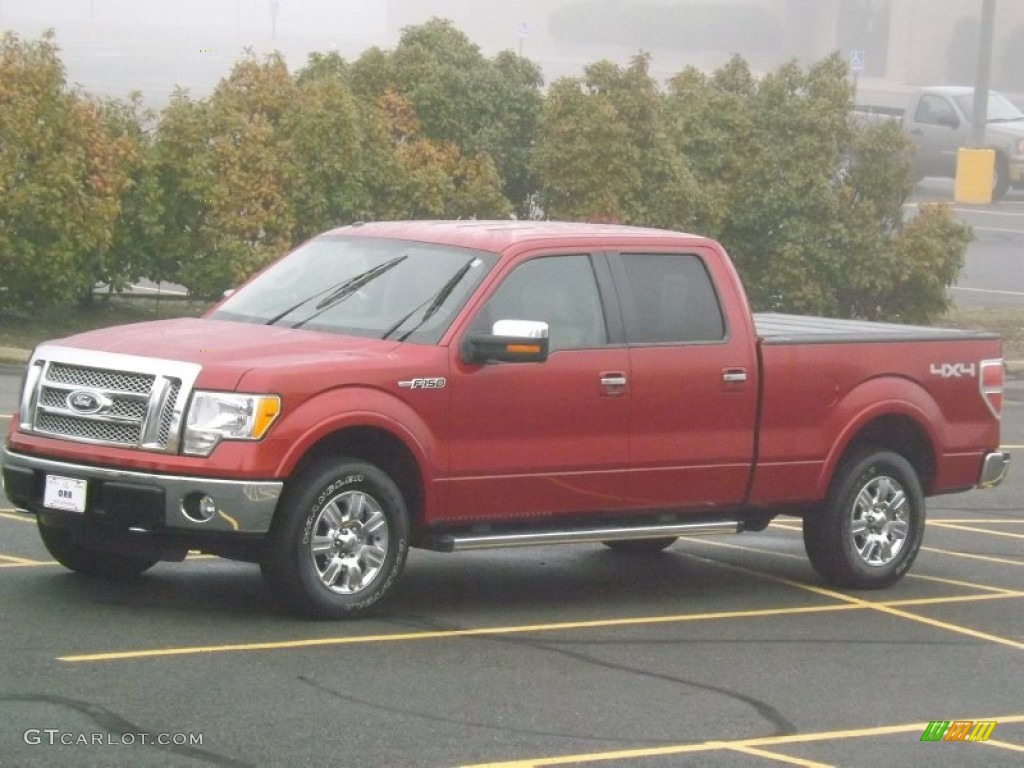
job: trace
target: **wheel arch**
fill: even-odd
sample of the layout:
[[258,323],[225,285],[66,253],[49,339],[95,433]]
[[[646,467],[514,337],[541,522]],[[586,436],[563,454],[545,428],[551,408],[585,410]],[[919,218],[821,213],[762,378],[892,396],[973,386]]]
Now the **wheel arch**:
[[918,421],[905,414],[891,413],[878,416],[865,423],[849,440],[828,473],[830,481],[834,478],[837,470],[849,456],[869,446],[894,452],[902,456],[914,467],[923,488],[927,494],[934,481],[936,467],[936,458],[934,448],[927,432]]
[[401,492],[410,514],[411,522],[417,522],[422,519],[426,502],[426,491],[423,472],[419,460],[410,447],[393,432],[379,426],[367,425],[350,425],[324,435],[308,447],[291,471],[289,478],[299,477],[309,465],[326,458],[345,458],[365,461],[376,466],[390,476]]
[[[859,408],[839,434],[826,459],[819,481],[818,498],[825,498],[839,468],[848,457],[866,445],[872,445],[898,453],[908,460],[917,472],[925,494],[930,495],[934,488],[937,469],[936,445],[940,442],[935,430],[944,422],[944,417],[938,405],[924,389],[909,381],[901,379],[888,379],[883,383],[889,390],[889,397]],[[876,396],[882,380],[876,380],[860,394],[869,395],[862,403],[870,403],[872,394]],[[892,399],[894,388],[900,399]]]

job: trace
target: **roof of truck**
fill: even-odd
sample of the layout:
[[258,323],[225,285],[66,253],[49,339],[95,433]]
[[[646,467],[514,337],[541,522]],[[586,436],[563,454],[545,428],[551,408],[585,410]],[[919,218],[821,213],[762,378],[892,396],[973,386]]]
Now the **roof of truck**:
[[657,242],[683,242],[708,241],[696,235],[661,229],[612,224],[546,221],[486,220],[429,220],[358,223],[332,230],[326,235],[401,239],[471,248],[496,252],[501,251],[510,246],[525,243],[555,243],[567,240],[593,242],[628,240],[637,244],[653,244]]

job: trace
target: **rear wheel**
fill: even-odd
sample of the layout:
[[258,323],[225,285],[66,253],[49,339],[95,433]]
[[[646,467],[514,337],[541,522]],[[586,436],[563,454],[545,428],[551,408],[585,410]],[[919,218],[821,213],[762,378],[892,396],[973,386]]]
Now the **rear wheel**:
[[610,540],[602,543],[614,551],[629,554],[641,554],[659,552],[669,547],[676,541],[678,537],[660,537],[662,538],[640,539]]
[[303,614],[331,618],[341,618],[361,614],[384,598],[402,571],[408,551],[409,525],[407,509],[400,490],[389,476],[374,465],[350,459],[324,459],[313,464],[291,482],[279,510],[267,557],[261,565],[262,572],[285,606]]
[[833,585],[865,589],[886,587],[898,581],[910,568],[920,548],[926,517],[924,496],[916,470],[903,456],[890,451],[868,447],[857,451],[845,460],[837,472],[825,504],[821,509],[807,513],[802,524],[806,551],[813,566],[824,579]]
[[62,565],[72,571],[108,579],[128,579],[136,576],[154,566],[159,560],[147,557],[134,556],[92,547],[80,541],[73,529],[52,526],[39,521],[38,528],[43,543],[48,552]]

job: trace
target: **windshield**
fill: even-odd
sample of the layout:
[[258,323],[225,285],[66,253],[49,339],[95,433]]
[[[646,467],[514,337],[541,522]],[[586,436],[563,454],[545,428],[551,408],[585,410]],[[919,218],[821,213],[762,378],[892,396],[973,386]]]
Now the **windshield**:
[[238,290],[208,316],[214,319],[238,321],[424,343],[436,343],[466,300],[497,260],[496,254],[460,248],[398,240],[323,236],[308,242],[280,260]]
[[[994,92],[989,92],[987,111],[987,122],[1002,122],[1020,120],[1024,120],[1024,114],[1016,106],[1000,93]],[[955,97],[959,105],[969,121],[973,116],[973,92]]]

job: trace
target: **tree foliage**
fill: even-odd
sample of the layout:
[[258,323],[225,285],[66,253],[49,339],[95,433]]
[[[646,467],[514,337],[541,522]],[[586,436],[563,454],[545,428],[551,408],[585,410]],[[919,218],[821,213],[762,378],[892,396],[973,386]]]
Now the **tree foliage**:
[[927,321],[946,309],[948,287],[959,275],[970,234],[941,206],[906,219],[904,204],[910,192],[908,144],[896,125],[861,125],[851,119],[851,86],[844,63],[836,55],[804,68],[792,62],[760,77],[738,56],[714,72],[683,69],[663,86],[650,75],[650,57],[640,53],[625,65],[595,61],[578,77],[558,79],[544,94],[538,66],[508,50],[489,59],[449,21],[436,19],[405,30],[394,50],[370,49],[350,63],[335,53],[315,53],[292,75],[280,55],[242,57],[208,98],[194,99],[180,90],[157,117],[142,108],[140,99],[98,102],[68,90],[51,36],[31,44],[9,34],[0,39],[0,296],[5,307],[32,308],[90,294],[96,280],[118,289],[140,277],[182,283],[195,295],[216,296],[298,242],[328,228],[360,220],[414,218],[501,218],[513,215],[627,223],[699,232],[721,240],[733,256],[755,308],[856,317]]
[[68,90],[58,52],[50,33],[31,43],[9,32],[0,36],[0,300],[6,308],[30,310],[51,306],[83,295],[97,276],[97,255],[108,252],[114,238],[114,224],[120,213],[121,195],[127,185],[126,165],[131,162],[132,142],[111,132],[101,105]]

